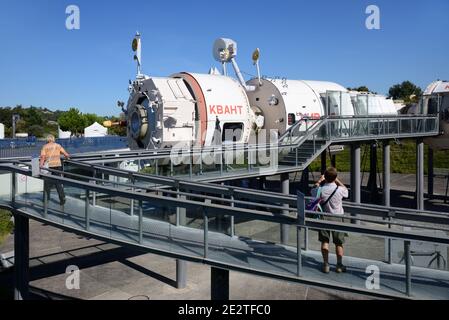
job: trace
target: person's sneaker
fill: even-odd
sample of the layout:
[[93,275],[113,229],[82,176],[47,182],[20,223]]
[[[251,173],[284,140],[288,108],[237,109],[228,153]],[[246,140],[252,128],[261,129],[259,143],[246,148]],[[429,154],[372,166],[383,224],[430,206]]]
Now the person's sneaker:
[[330,268],[329,264],[325,263],[323,263],[322,270],[323,273],[328,273],[330,272]]
[[346,272],[347,269],[345,268],[347,267],[342,264],[337,264],[336,268],[336,272],[338,273],[342,273]]

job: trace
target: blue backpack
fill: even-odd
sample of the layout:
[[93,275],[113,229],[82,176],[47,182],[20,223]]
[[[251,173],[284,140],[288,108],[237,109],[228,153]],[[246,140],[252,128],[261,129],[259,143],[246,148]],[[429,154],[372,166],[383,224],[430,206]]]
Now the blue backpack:
[[[319,212],[323,212],[321,204],[322,200],[321,195],[321,187],[318,187],[316,197],[308,202],[306,205],[306,210],[311,211]],[[320,218],[320,215],[314,215],[313,218]]]

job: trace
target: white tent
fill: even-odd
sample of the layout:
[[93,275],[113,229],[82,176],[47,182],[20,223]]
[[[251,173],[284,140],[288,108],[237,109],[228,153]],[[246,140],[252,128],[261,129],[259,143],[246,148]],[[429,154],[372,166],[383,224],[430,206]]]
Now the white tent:
[[96,122],[90,126],[84,129],[84,137],[103,137],[107,135],[107,128],[103,126]]
[[71,132],[69,131],[62,131],[58,126],[58,138],[63,139],[69,139],[71,136]]
[[0,139],[4,139],[5,137],[5,129],[4,124],[0,123]]

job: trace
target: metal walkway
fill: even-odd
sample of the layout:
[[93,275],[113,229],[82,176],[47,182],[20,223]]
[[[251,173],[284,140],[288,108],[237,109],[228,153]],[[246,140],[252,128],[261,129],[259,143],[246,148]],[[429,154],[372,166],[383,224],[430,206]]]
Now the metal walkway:
[[139,169],[146,167],[149,174],[168,176],[174,176],[184,180],[203,181],[222,181],[302,171],[324,151],[332,144],[345,143],[359,141],[382,140],[436,136],[439,132],[439,121],[438,116],[426,115],[401,115],[399,116],[381,116],[323,117],[319,119],[312,119],[304,118],[297,122],[286,132],[272,143],[264,144],[247,144],[243,145],[225,144],[217,146],[198,148],[180,149],[144,150],[135,151],[113,152],[77,156],[73,159],[95,164],[117,164],[123,161],[131,161],[138,162]]
[[[154,253],[179,259],[204,263],[214,267],[245,272],[312,285],[385,297],[428,299],[449,299],[449,272],[412,266],[411,241],[421,241],[448,246],[449,216],[441,213],[346,203],[345,208],[345,222],[334,222],[308,217],[313,213],[304,211],[304,197],[189,181],[182,181],[173,177],[152,176],[76,161],[67,161],[64,172],[52,172],[61,176],[35,173],[29,163],[0,164],[0,170],[9,177],[11,187],[8,193],[0,197],[0,205],[11,210],[16,214],[38,220],[58,227],[125,245],[136,246]],[[309,233],[317,229],[333,229],[361,235],[368,240],[372,237],[404,240],[405,265],[386,262],[379,260],[345,257],[348,273],[323,275],[320,271],[320,253],[308,249]],[[253,236],[239,235],[233,227],[236,220],[277,227],[287,225],[296,231],[297,238],[286,244]],[[49,202],[42,187],[43,182],[63,184],[67,194],[67,200],[64,206],[59,205],[56,194],[51,193]],[[379,268],[381,280],[380,289],[371,290],[366,287],[367,267],[373,265]],[[214,225],[222,220],[229,221],[230,228],[213,230]],[[19,178],[25,184],[20,189],[17,184]],[[357,220],[361,224],[351,224],[350,220]],[[404,227],[412,229],[404,232]]]

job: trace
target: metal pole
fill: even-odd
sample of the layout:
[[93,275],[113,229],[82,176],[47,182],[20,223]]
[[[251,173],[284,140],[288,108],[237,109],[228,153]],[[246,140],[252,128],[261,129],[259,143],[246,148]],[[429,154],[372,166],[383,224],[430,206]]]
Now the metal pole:
[[[281,188],[281,192],[288,195],[290,193],[289,190],[289,185],[290,187],[289,180],[289,174],[287,173],[283,173],[285,174],[281,174],[280,178]],[[283,224],[281,224],[280,236],[282,245],[283,244],[287,244],[288,243],[289,235],[289,225]],[[284,215],[288,215],[290,211],[286,210],[282,210]],[[289,208],[289,204],[284,204],[284,207]]]
[[326,160],[327,152],[325,149],[321,154],[321,174],[323,175],[327,168],[327,163],[326,165],[327,159]]
[[[360,156],[360,146],[358,143],[351,146],[351,181],[351,195],[353,203],[361,203],[361,180],[360,169],[361,165]],[[357,220],[353,220],[350,222],[356,224],[360,222]],[[357,217],[357,214],[352,216]]]
[[383,202],[384,206],[390,206],[390,170],[391,172],[390,163],[390,145],[388,140],[383,143]]
[[[297,230],[297,276],[300,277],[302,276],[302,263],[301,240],[301,227],[306,225],[305,224],[305,205],[304,194],[298,191],[297,196],[297,219],[298,223]],[[305,235],[306,239],[307,237],[307,232]]]
[[211,267],[211,300],[220,300],[225,301],[229,300],[229,270],[222,269],[214,267]]
[[86,226],[86,230],[89,230],[90,226],[90,221],[89,204],[89,190],[85,190],[85,210]]
[[139,200],[138,204],[139,206],[139,239],[139,243],[142,244],[143,240],[143,204],[142,200]]
[[[232,215],[230,218],[230,236],[233,237],[235,236],[235,217]],[[231,198],[230,198],[232,202],[231,203],[231,207],[233,207],[235,206],[234,199],[234,195],[231,195]]]
[[17,188],[17,176],[15,172],[11,172],[11,200],[13,207],[15,204]]
[[187,277],[187,262],[182,260],[177,259],[176,262],[176,286],[178,289],[182,289],[186,287]]
[[208,254],[208,218],[206,210],[204,209],[203,213],[204,233],[204,258],[207,258]]
[[424,144],[422,139],[418,139],[417,141],[416,148],[416,191],[417,209],[420,210],[424,210]]
[[[186,287],[187,277],[187,262],[179,259],[176,259],[176,286],[179,290]],[[186,225],[186,208],[178,207],[177,206],[176,215],[176,225],[177,227]],[[176,190],[178,191],[178,195],[177,197],[181,199],[186,199],[186,196],[180,196],[179,193],[179,188]]]
[[[384,206],[390,207],[390,170],[391,172],[390,163],[390,145],[387,139],[383,144],[383,202]],[[388,263],[392,264],[392,241],[389,237],[386,241],[386,259]],[[388,227],[391,228],[391,224],[388,224]],[[390,218],[387,219],[391,220]]]
[[406,283],[406,292],[407,296],[411,296],[411,258],[410,245],[410,241],[404,241],[404,255],[405,263]]
[[433,165],[434,153],[433,149],[429,147],[428,150],[428,197],[430,200],[433,196],[434,190],[434,172]]
[[15,213],[14,218],[15,223],[14,238],[14,286],[14,300],[23,300],[28,298],[29,272],[29,218]]

